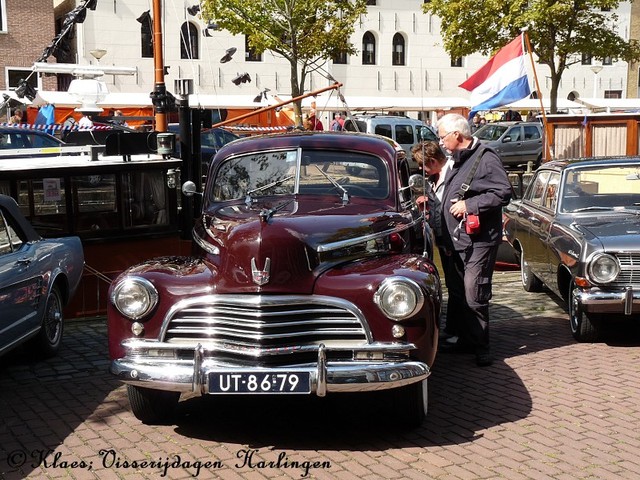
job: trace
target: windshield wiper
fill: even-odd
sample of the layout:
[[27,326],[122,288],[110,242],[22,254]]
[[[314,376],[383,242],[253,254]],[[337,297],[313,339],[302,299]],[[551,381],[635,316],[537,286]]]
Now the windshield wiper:
[[584,207],[575,209],[570,213],[574,213],[588,211],[608,211],[613,209],[612,207],[598,206],[587,206],[589,207]]
[[252,204],[253,202],[251,195],[256,193],[279,185],[291,179],[295,178],[295,175],[290,175],[281,179],[254,189],[247,191],[245,200],[245,204],[248,206]]
[[325,172],[316,164],[315,166],[320,173],[328,180],[332,183],[332,185],[338,189],[342,192],[342,197],[341,197],[343,204],[347,204],[349,201],[349,195],[346,189],[341,185],[334,179],[331,177]]
[[295,200],[293,199],[286,201],[281,203],[269,209],[263,209],[259,214],[260,218],[266,223],[273,215],[287,206]]

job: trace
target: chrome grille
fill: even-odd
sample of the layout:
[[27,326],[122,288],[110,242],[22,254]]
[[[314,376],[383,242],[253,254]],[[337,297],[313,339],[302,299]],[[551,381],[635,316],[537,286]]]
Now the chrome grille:
[[615,281],[610,284],[611,286],[622,287],[630,286],[634,288],[640,288],[640,253],[618,253],[616,256],[620,264],[621,271]]
[[326,299],[310,302],[308,296],[303,298],[292,296],[281,297],[259,296],[211,296],[201,300],[192,301],[181,305],[173,312],[163,337],[164,342],[211,345],[224,345],[224,349],[233,349],[250,354],[266,350],[274,351],[323,343],[327,346],[354,346],[368,343],[368,335],[360,316],[355,308],[347,308],[352,304],[339,300],[333,301]]

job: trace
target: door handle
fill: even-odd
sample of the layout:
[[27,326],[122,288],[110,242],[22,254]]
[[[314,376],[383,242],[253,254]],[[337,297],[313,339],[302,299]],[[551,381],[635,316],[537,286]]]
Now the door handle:
[[32,261],[31,259],[26,257],[21,257],[23,258],[19,258],[16,262],[16,264],[23,265],[30,265],[31,261]]

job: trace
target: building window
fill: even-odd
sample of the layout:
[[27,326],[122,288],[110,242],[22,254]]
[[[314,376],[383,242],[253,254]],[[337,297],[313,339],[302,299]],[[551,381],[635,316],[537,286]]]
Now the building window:
[[370,32],[366,32],[363,36],[362,49],[362,65],[375,65],[376,52],[375,51],[376,48],[374,35]]
[[607,56],[602,59],[602,65],[612,65],[612,58],[611,56]]
[[257,62],[262,61],[262,57],[261,53],[257,53],[254,48],[250,47],[248,39],[249,38],[245,36],[245,59],[246,61],[250,61]]
[[198,31],[196,25],[190,22],[184,22],[181,28],[181,59],[199,59],[199,42]]
[[451,61],[451,67],[462,67],[462,57],[458,57],[454,58],[452,56]]
[[605,90],[604,93],[604,98],[607,99],[621,99],[622,97],[622,91],[620,90]]
[[371,6],[376,6],[377,4],[377,0],[367,0],[366,5]]
[[581,64],[584,65],[591,65],[592,63],[592,55],[590,54],[583,53],[582,55]]
[[399,33],[396,33],[393,38],[393,42],[392,65],[405,65],[405,39],[403,35]]
[[14,90],[18,87],[22,80],[26,80],[29,85],[35,89],[39,89],[38,80],[38,75],[34,75],[31,70],[6,67],[6,85],[9,90]]
[[343,52],[340,53],[332,57],[332,62],[335,64],[347,64],[348,62],[347,63],[348,58],[347,53]]
[[141,58],[153,58],[153,51],[152,18],[149,11],[145,11],[141,16],[136,19],[141,25],[140,29],[141,45]]
[[0,31],[6,31],[8,30],[7,26],[6,9],[6,4],[5,0],[0,0]]

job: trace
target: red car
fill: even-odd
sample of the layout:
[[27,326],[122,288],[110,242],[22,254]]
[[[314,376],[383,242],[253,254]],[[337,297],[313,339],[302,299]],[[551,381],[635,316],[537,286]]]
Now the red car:
[[259,394],[314,394],[321,397],[338,392],[365,392],[389,389],[394,419],[421,424],[427,410],[427,380],[435,358],[441,298],[440,278],[431,259],[428,227],[412,201],[407,160],[401,147],[390,139],[360,133],[298,132],[240,139],[220,149],[210,167],[202,200],[202,212],[193,229],[195,256],[157,258],[129,268],[111,285],[108,315],[111,372],[128,384],[129,401],[136,417],[147,424],[167,420],[183,392],[206,395]]

